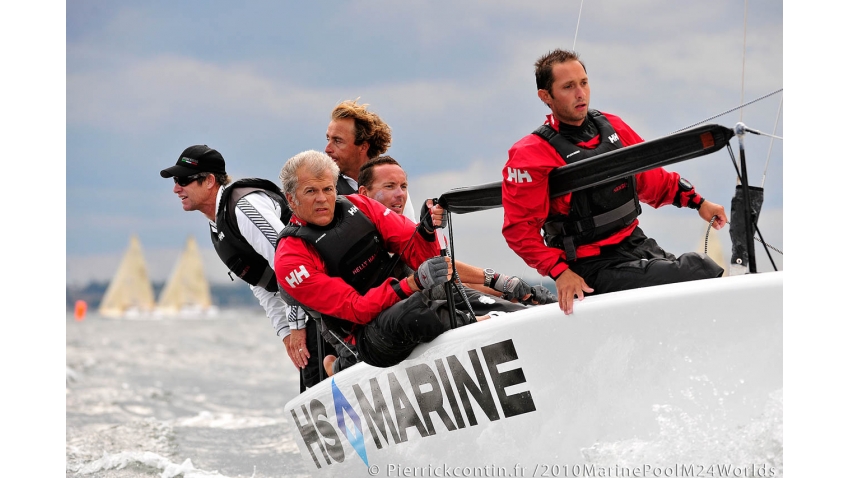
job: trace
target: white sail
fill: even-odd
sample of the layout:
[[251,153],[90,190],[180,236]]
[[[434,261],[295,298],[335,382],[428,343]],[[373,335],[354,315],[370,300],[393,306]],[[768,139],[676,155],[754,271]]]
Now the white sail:
[[130,239],[130,243],[115,274],[106,291],[99,307],[99,312],[102,316],[117,318],[150,313],[155,305],[153,288],[148,276],[140,242],[137,236],[133,235]]
[[159,297],[156,313],[160,315],[196,315],[213,313],[217,310],[212,303],[209,285],[204,274],[203,261],[196,240],[190,236],[182,253],[174,267],[168,280]]

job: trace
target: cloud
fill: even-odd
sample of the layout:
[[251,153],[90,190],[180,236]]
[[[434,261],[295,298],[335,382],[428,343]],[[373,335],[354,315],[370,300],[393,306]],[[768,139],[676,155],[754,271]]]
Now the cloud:
[[76,126],[92,126],[100,129],[124,132],[165,128],[205,115],[247,117],[294,118],[303,111],[316,111],[315,104],[323,100],[317,92],[267,78],[253,70],[252,66],[240,64],[221,65],[190,58],[167,55],[144,59],[121,65],[118,69],[105,71],[89,70],[69,74],[67,79],[68,97],[68,124]]

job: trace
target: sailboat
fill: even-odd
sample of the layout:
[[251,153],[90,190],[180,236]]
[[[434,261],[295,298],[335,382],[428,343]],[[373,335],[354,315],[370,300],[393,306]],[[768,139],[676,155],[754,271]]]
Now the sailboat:
[[136,235],[132,235],[127,249],[118,268],[109,285],[104,295],[99,308],[100,315],[112,318],[124,318],[144,316],[152,312],[155,305],[153,288],[149,279],[140,241]]
[[[681,476],[701,476],[718,462],[748,476],[775,476],[782,469],[781,436],[783,373],[783,271],[756,273],[626,290],[587,297],[566,317],[556,304],[536,306],[444,332],[430,343],[420,344],[407,359],[392,367],[378,368],[361,362],[326,379],[290,400],[283,409],[293,425],[290,439],[298,445],[305,466],[313,476]],[[606,153],[559,168],[550,175],[550,194],[554,196],[720,150],[745,129],[707,125]],[[502,206],[500,182],[450,190],[438,200],[447,212],[450,242],[452,214],[463,214]],[[779,447],[779,457],[767,451]]]
[[185,246],[168,279],[165,286],[160,294],[155,313],[158,316],[174,316],[189,317],[215,315],[219,311],[212,303],[209,284],[204,274],[203,261],[196,241],[193,236],[189,236]]

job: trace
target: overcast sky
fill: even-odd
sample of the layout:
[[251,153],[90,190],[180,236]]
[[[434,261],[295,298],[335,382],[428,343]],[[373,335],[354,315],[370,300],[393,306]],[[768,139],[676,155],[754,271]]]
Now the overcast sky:
[[[394,140],[389,151],[408,171],[414,204],[455,187],[498,181],[510,145],[541,124],[548,109],[537,99],[532,63],[551,48],[576,48],[587,65],[592,88],[591,107],[619,115],[646,140],[657,138],[783,88],[783,3],[767,0],[694,2],[646,1],[558,1],[526,2],[491,1],[369,2],[89,1],[67,3],[66,62],[66,281],[74,284],[111,278],[132,234],[139,235],[152,280],[165,280],[188,235],[195,236],[206,256],[211,281],[229,281],[209,242],[207,221],[199,212],[184,213],[168,179],[159,178],[159,170],[173,164],[185,146],[202,143],[220,150],[233,177],[257,176],[274,180],[287,158],[307,149],[322,149],[330,111],[341,100],[359,98],[391,126]],[[500,233],[502,209],[455,218],[455,245],[459,260],[533,278],[537,275],[508,249]],[[761,229],[769,243],[782,249],[783,143],[753,136],[745,142],[751,181],[758,186],[770,151]],[[674,254],[701,249],[706,227],[693,210],[645,208],[640,221],[649,235]],[[725,151],[668,168],[681,172],[710,200],[729,206],[736,180],[732,161]],[[781,92],[743,110],[743,121],[752,128],[782,136]],[[731,127],[742,118],[740,110],[710,121]],[[726,231],[718,236],[728,261],[731,248]]]

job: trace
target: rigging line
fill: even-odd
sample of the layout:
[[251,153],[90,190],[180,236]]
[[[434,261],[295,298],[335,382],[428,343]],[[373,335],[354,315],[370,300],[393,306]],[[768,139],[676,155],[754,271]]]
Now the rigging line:
[[748,132],[758,135],[769,136],[769,137],[782,140],[784,138],[783,137],[770,134],[759,131],[745,126],[744,129],[747,133]]
[[[744,29],[743,42],[742,65],[741,88],[741,97],[740,101],[743,102],[744,100],[744,88],[745,70],[746,48],[746,40],[747,20],[748,2],[749,1],[745,0],[744,9]],[[740,117],[739,121],[743,123],[743,109],[740,112]]]
[[474,318],[475,313],[470,303],[467,295],[462,288],[463,285],[460,279],[456,266],[453,242],[453,235],[451,215],[450,211],[445,211],[446,224],[449,232],[448,237],[449,248],[448,249],[453,270],[452,275],[452,285],[457,292],[462,297],[465,304]]
[[[769,145],[767,156],[762,179],[761,186],[763,188],[765,183],[767,170],[769,164],[772,147],[775,136],[771,135],[771,139]],[[781,114],[784,97],[784,95],[780,96],[780,101],[778,110],[773,130],[773,134],[775,135],[779,119]]]
[[[769,259],[775,271],[779,271],[767,247],[770,246],[765,241],[756,223],[754,221],[753,226],[759,238],[753,237],[760,242],[765,246],[765,252]],[[776,250],[775,248],[772,249]]]
[[675,134],[693,127],[704,123],[717,118],[724,115],[745,107],[774,95],[783,91],[783,87],[768,94],[764,95],[749,102],[727,110],[723,112],[678,130],[669,134]]
[[737,181],[739,185],[741,182],[741,173],[735,156],[732,147],[728,142],[726,146],[727,148],[728,153],[729,151],[730,158],[736,171]]
[[[755,240],[762,243],[765,247],[769,248],[777,252],[781,255],[784,255],[782,250],[779,249],[765,242],[761,239],[758,237],[754,237]],[[758,233],[761,238],[761,235],[759,231]],[[758,232],[758,229],[756,225],[756,229]],[[773,262],[772,259],[771,257],[771,262]],[[776,267],[775,264],[774,267]]]
[[713,224],[719,216],[715,215],[714,215],[709,222],[707,231],[705,237],[705,241],[704,252],[707,256],[708,254],[708,249],[709,235]]
[[574,39],[573,47],[573,51],[575,51],[576,44],[581,15],[583,4],[583,0],[581,2],[576,28]]

